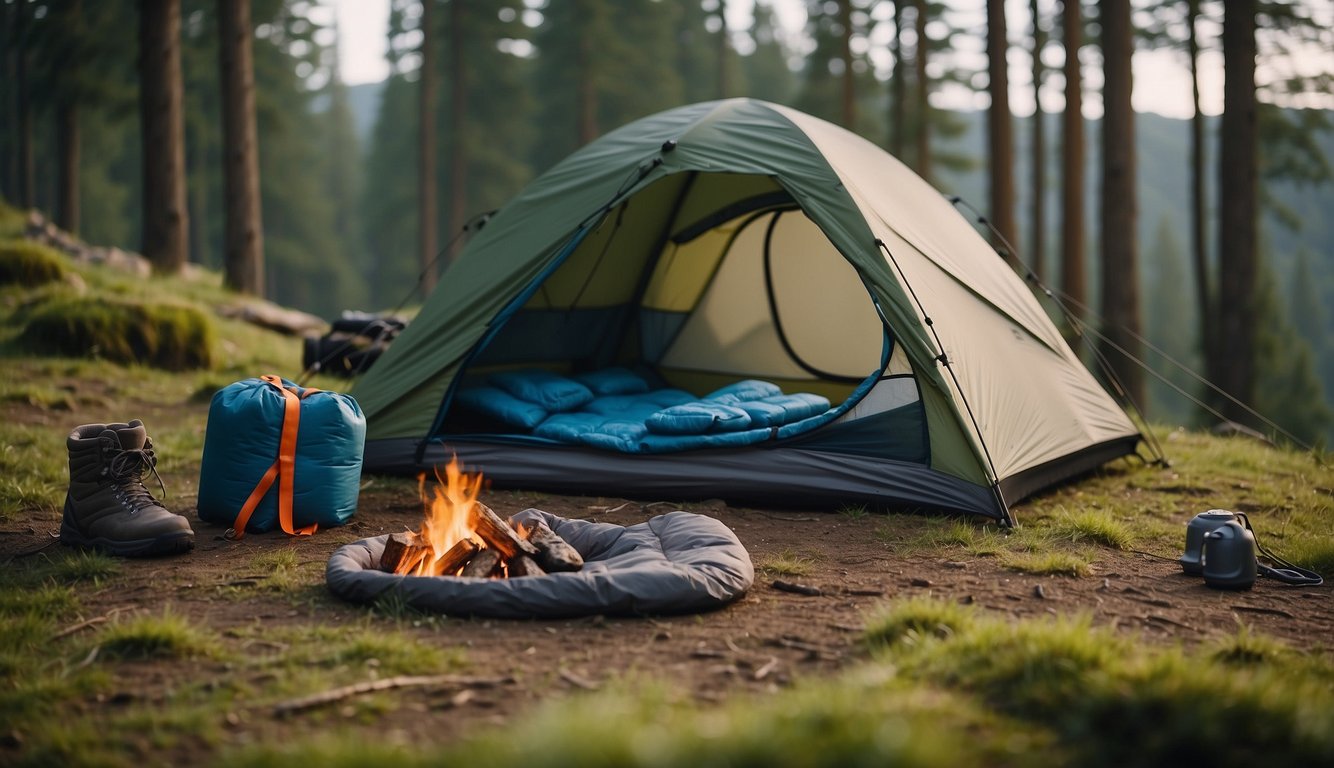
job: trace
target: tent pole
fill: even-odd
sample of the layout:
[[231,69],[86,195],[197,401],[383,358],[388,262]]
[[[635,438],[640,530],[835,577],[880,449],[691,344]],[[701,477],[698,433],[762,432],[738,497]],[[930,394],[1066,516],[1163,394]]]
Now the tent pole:
[[877,237],[874,243],[889,259],[904,286],[917,306],[923,322],[930,331],[940,355],[934,359],[944,367],[953,383],[970,421],[992,480],[993,493],[997,498],[1003,521],[1012,527],[1015,522],[1000,490],[1000,477],[990,453],[980,427],[955,373],[939,336],[935,330],[934,324],[886,243]]

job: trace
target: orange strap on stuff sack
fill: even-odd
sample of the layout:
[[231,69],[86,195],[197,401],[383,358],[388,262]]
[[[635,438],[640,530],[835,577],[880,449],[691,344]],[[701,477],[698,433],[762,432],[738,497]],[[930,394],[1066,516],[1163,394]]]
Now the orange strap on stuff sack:
[[259,378],[276,388],[284,398],[284,415],[277,459],[264,474],[243,505],[227,537],[237,539],[242,538],[251,515],[277,479],[279,520],[282,530],[289,535],[311,535],[319,528],[314,524],[296,529],[293,522],[293,504],[295,460],[300,416],[300,400],[321,390],[310,388],[299,394],[283,385],[281,378],[271,375],[266,375]]

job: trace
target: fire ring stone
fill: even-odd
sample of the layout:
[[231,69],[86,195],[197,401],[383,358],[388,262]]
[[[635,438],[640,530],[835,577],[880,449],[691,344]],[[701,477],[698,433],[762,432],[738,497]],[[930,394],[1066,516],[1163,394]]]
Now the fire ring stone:
[[677,510],[628,527],[566,518],[531,508],[514,516],[516,521],[542,520],[584,556],[582,571],[505,579],[395,575],[377,569],[388,536],[368,538],[342,546],[331,555],[326,568],[326,582],[332,594],[354,603],[371,603],[395,593],[416,610],[454,615],[502,618],[567,618],[600,614],[623,615],[687,613],[717,609],[742,596],[754,581],[754,568],[747,551],[728,527],[716,519]]

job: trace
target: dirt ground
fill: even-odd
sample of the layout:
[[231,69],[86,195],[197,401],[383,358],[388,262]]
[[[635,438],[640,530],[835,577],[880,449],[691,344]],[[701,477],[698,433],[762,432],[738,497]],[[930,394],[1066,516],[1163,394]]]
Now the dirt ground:
[[[1155,642],[1192,644],[1235,631],[1240,620],[1297,648],[1327,651],[1334,632],[1334,587],[1293,589],[1262,581],[1250,592],[1217,592],[1182,574],[1176,563],[1142,554],[1105,550],[1089,578],[1026,575],[1003,568],[994,559],[898,553],[875,534],[884,526],[921,525],[914,516],[754,509],[714,501],[687,505],[490,490],[481,498],[503,517],[533,506],[561,516],[630,525],[679,507],[714,517],[731,527],[759,567],[778,558],[798,558],[810,569],[806,575],[783,575],[758,567],[755,585],[737,602],[707,614],[663,617],[594,617],[563,621],[508,621],[459,618],[440,622],[399,622],[421,643],[465,649],[467,674],[505,678],[496,686],[441,685],[407,689],[394,699],[402,715],[385,718],[391,738],[445,740],[476,723],[506,723],[535,702],[636,677],[670,680],[703,702],[776,689],[802,677],[827,676],[865,656],[858,639],[868,612],[887,600],[922,595],[976,605],[986,611],[1018,618],[1088,613],[1096,623]],[[188,555],[128,562],[119,576],[79,591],[88,616],[158,614],[165,605],[229,638],[258,624],[268,628],[342,625],[366,620],[369,609],[340,602],[323,589],[323,564],[340,544],[420,525],[421,509],[413,484],[368,478],[357,515],[350,525],[294,540],[275,533],[225,541],[221,529],[198,521],[193,509],[196,478],[167,477],[171,507],[193,519],[197,548]],[[197,682],[225,678],[231,673],[222,661],[188,666],[143,664],[117,673],[129,697],[155,699],[180,682],[186,668]],[[23,556],[48,544],[59,520],[23,513],[0,525],[0,559]],[[260,552],[294,549],[302,577],[295,593],[229,589],[261,583],[270,574],[245,572]],[[274,727],[266,707],[254,702],[227,715],[230,730],[242,742]],[[65,430],[83,415],[8,408],[0,415]],[[777,579],[820,589],[820,595],[797,594],[774,587]],[[314,717],[353,717],[352,709],[333,705]],[[88,703],[89,710],[117,706],[113,699]],[[167,413],[150,413],[145,418],[170,419]]]

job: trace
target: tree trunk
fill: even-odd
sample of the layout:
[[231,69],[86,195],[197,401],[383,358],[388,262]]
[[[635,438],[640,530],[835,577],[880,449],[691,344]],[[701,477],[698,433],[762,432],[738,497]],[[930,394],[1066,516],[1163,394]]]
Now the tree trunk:
[[262,296],[265,292],[263,262],[263,236],[255,111],[250,0],[217,0],[220,40],[220,87],[222,98],[225,230],[224,257],[224,285],[238,291]]
[[716,55],[718,99],[728,98],[731,92],[731,86],[728,75],[730,52],[729,38],[726,14],[727,10],[727,0],[719,0],[716,13],[720,25],[718,35]]
[[450,7],[450,66],[451,88],[450,113],[450,176],[449,181],[450,207],[448,235],[451,239],[449,258],[451,264],[456,259],[464,244],[461,233],[467,214],[466,163],[469,154],[465,132],[465,119],[468,107],[467,100],[468,69],[464,48],[465,33],[464,0],[452,0]]
[[16,144],[17,124],[15,118],[17,114],[17,59],[19,48],[15,23],[18,6],[0,1],[0,41],[7,41],[0,53],[0,196],[17,203],[17,179]]
[[915,74],[917,113],[915,138],[916,142],[917,173],[930,184],[932,180],[932,169],[930,144],[929,85],[927,70],[928,54],[929,48],[926,35],[927,19],[927,0],[916,0],[916,36],[917,40],[914,59],[915,65]]
[[891,91],[890,108],[890,148],[892,153],[902,161],[905,149],[906,101],[906,73],[904,63],[902,40],[904,27],[903,7],[905,0],[893,0],[893,23],[895,32],[891,47],[893,65],[890,84]]
[[1008,79],[1006,67],[1008,44],[1003,0],[987,0],[987,49],[989,80],[988,89],[991,102],[988,114],[989,159],[990,169],[990,221],[1003,239],[1008,242],[1006,258],[1018,266],[1017,237],[1014,215],[1013,164],[1011,113],[1008,98]]
[[58,108],[57,120],[58,146],[58,198],[56,222],[58,226],[69,232],[77,234],[80,227],[79,173],[81,152],[79,106],[67,94]]
[[1046,231],[1045,208],[1046,143],[1045,132],[1045,115],[1041,102],[1041,89],[1044,78],[1044,67],[1040,56],[1046,44],[1046,34],[1042,27],[1038,0],[1030,0],[1033,29],[1033,47],[1032,64],[1033,96],[1035,102],[1031,141],[1031,188],[1032,192],[1030,238],[1031,265],[1034,273],[1040,281],[1045,280],[1045,247]]
[[1133,403],[1142,407],[1145,393],[1142,371],[1135,361],[1142,357],[1140,343],[1136,340],[1140,327],[1137,257],[1137,217],[1134,115],[1131,100],[1133,83],[1131,66],[1133,43],[1129,0],[1102,0],[1100,11],[1104,65],[1103,167],[1101,210],[1101,307],[1104,320],[1103,333],[1107,338],[1103,350],[1113,373]]
[[183,90],[180,57],[180,0],[140,0],[140,101],[143,156],[143,252],[159,273],[177,274],[187,261],[189,224],[185,186],[183,107]]
[[1062,177],[1063,181],[1061,243],[1061,291],[1068,299],[1071,312],[1078,318],[1085,316],[1081,307],[1087,303],[1087,285],[1084,253],[1085,249],[1084,220],[1085,197],[1084,174],[1085,152],[1084,124],[1082,114],[1082,77],[1079,55],[1082,45],[1083,30],[1080,0],[1063,0],[1062,33],[1065,52],[1065,101],[1062,119]]
[[428,298],[436,286],[438,273],[435,260],[438,249],[436,222],[437,197],[436,114],[436,97],[438,82],[435,60],[434,0],[423,0],[420,20],[422,36],[421,47],[421,63],[419,72],[418,211],[419,227],[418,240],[422,298]]
[[[1225,77],[1219,160],[1219,278],[1216,383],[1227,393],[1247,404],[1254,401],[1256,370],[1256,280],[1258,271],[1256,246],[1257,212],[1257,108],[1255,92],[1255,0],[1237,0],[1226,5],[1222,37]],[[1245,411],[1230,402],[1223,402],[1221,410],[1230,420],[1246,419]]]
[[28,13],[25,9],[25,3],[19,3],[16,7],[16,37],[19,43],[16,47],[16,104],[17,192],[19,205],[25,209],[36,205],[35,179],[35,166],[33,144],[33,120],[29,90],[28,71]]
[[842,28],[840,37],[841,45],[841,55],[844,65],[841,81],[841,115],[842,125],[849,130],[854,130],[856,117],[855,88],[851,43],[852,33],[851,0],[839,0],[838,9],[840,24]]
[[1204,151],[1204,117],[1200,108],[1200,94],[1198,64],[1199,51],[1196,27],[1200,0],[1187,0],[1187,37],[1192,83],[1192,102],[1190,162],[1191,172],[1191,192],[1192,260],[1198,316],[1199,344],[1210,380],[1215,380],[1217,372],[1213,368],[1217,357],[1212,338],[1216,320],[1210,296],[1211,292],[1205,228]]
[[583,146],[597,137],[598,133],[597,124],[598,102],[591,49],[598,42],[591,39],[586,25],[588,19],[592,18],[591,10],[581,3],[581,11],[579,15],[582,20],[578,33],[576,60],[578,82],[576,86],[577,98],[577,146]]

